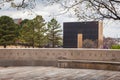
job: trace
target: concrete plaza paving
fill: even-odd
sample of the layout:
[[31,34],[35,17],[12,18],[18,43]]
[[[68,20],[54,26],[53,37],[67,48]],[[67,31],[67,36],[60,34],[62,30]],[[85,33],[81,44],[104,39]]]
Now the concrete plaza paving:
[[82,69],[74,69],[64,68],[66,69],[62,68],[48,67],[39,67],[41,66],[37,67],[31,66],[32,67],[28,66],[30,67],[23,66],[25,67],[5,67],[7,68],[0,67],[0,80],[120,80],[120,71],[112,71],[98,70]]

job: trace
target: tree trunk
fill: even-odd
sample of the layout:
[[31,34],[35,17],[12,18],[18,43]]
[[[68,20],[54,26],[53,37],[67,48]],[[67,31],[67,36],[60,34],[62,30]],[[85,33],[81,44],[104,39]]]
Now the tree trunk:
[[34,47],[34,42],[32,45],[33,49]]
[[52,46],[54,48],[55,48],[55,44],[53,39]]
[[34,49],[34,38],[33,36],[31,45]]
[[5,48],[8,46],[4,45],[4,49]]

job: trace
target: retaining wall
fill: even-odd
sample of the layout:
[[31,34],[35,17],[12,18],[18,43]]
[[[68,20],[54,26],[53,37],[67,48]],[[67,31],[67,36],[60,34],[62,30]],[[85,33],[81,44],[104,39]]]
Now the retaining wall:
[[[106,61],[110,62],[109,65],[113,62],[114,63],[114,62],[116,63],[117,61],[117,67],[119,68],[118,71],[120,68],[120,63],[119,65],[120,59],[120,50],[108,50],[92,49],[76,49],[78,48],[74,49],[73,48],[71,49],[0,49],[0,66],[52,66],[65,67],[71,67],[73,68],[78,67],[76,65],[80,64],[85,63],[84,61],[94,61],[92,62],[88,64],[85,64],[88,66],[83,66],[83,68],[91,68],[89,67],[88,67],[91,63],[94,67],[95,63],[97,64],[95,65],[100,64],[99,61]],[[78,61],[77,64],[76,63],[75,61]],[[105,65],[107,65],[106,62]],[[107,68],[106,66],[105,70]],[[64,60],[69,60],[67,61]],[[80,61],[82,60],[83,62]],[[97,62],[93,62],[95,61]],[[94,65],[92,64],[94,63]],[[111,64],[113,65],[115,64],[113,64]],[[64,65],[65,63],[65,66]]]

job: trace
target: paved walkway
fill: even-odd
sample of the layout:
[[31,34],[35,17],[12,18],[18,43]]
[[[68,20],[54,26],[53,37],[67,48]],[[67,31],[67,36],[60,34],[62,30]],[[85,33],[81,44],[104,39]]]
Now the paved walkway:
[[81,69],[65,69],[61,68],[47,67],[9,67],[7,68],[0,68],[0,80],[120,80],[120,70],[119,72],[115,71],[109,71],[97,70]]

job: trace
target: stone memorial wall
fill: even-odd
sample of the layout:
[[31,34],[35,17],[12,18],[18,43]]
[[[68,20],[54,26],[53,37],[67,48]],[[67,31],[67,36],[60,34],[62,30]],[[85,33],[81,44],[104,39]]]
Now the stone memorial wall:
[[[0,49],[0,66],[48,66],[65,67],[74,67],[72,68],[78,67],[75,65],[78,65],[80,63],[82,64],[83,63],[96,64],[94,63],[99,64],[108,64],[110,65],[112,63],[116,63],[114,64],[120,67],[120,50],[110,50],[94,49],[79,49],[75,48],[67,49],[66,48],[62,49],[63,48],[59,49],[46,49],[42,48],[44,49]],[[77,64],[74,65],[74,63],[76,63],[77,61]],[[71,65],[73,66],[70,66]]]

